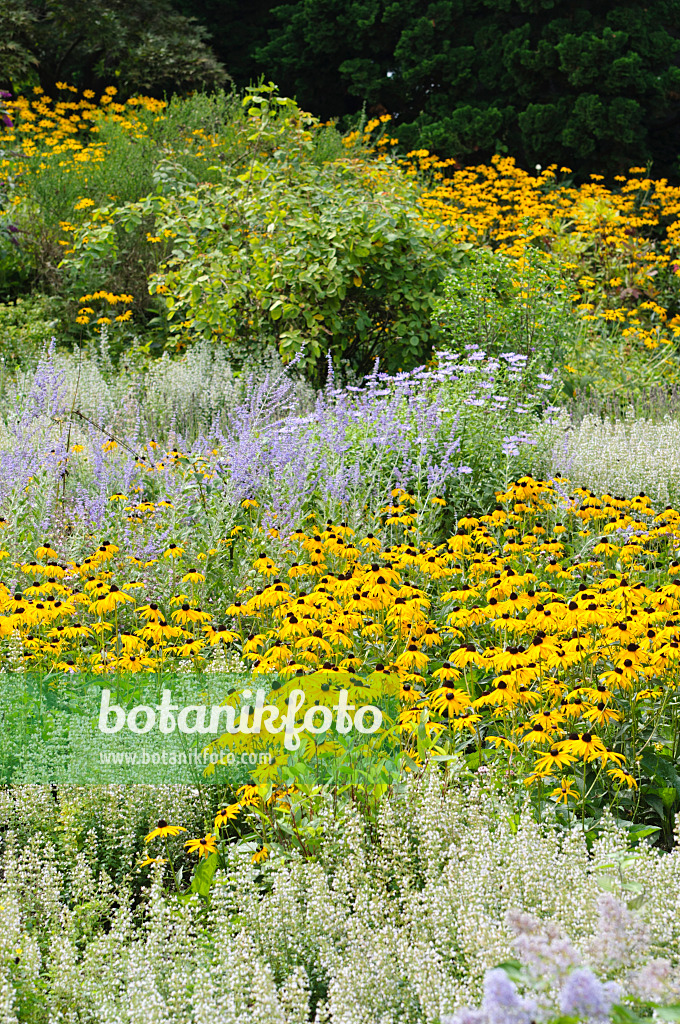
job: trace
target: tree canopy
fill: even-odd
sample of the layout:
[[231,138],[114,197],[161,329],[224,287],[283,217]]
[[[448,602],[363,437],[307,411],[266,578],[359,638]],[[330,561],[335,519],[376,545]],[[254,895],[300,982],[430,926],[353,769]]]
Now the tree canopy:
[[226,85],[229,77],[207,43],[208,32],[201,23],[180,13],[168,0],[0,0],[0,86],[17,91],[38,83],[47,93],[52,93],[58,81],[64,81],[82,88],[101,88],[114,83],[121,93],[145,92],[157,95]]
[[393,115],[391,132],[407,150],[423,148],[465,163],[486,160],[495,152],[512,154],[524,167],[554,163],[571,167],[580,178],[595,171],[610,175],[652,160],[655,174],[678,177],[680,144],[680,0],[599,0],[398,0],[133,0],[0,0],[0,87],[10,88],[35,80],[47,90],[60,78],[85,88],[114,83],[123,92],[146,90],[155,95],[221,86],[230,78],[241,88],[264,76],[318,117],[343,119],[360,113]]
[[299,0],[273,7],[269,41],[258,50],[258,59],[285,92],[295,94],[299,102],[325,118],[358,109],[364,102],[375,113],[389,112],[394,118],[393,132],[407,148],[427,148],[443,156],[479,161],[497,151],[507,151],[527,165],[557,163],[581,170],[615,173],[652,158],[662,171],[675,164],[680,146],[680,1],[662,0],[645,5],[633,0],[603,0],[595,5],[588,0],[432,0]]

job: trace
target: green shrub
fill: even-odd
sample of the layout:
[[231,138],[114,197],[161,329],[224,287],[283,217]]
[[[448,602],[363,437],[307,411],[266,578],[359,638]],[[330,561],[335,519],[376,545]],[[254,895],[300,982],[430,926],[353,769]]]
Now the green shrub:
[[[320,148],[314,144],[318,123],[270,86],[248,91],[243,103],[248,112],[245,126],[235,121],[236,154],[250,156],[244,171],[242,158],[211,167],[217,181],[201,181],[173,156],[161,162],[155,171],[156,191],[139,201],[98,208],[75,235],[74,251],[64,262],[73,295],[103,287],[133,290],[128,271],[144,269],[168,333],[183,342],[221,336],[236,363],[271,345],[288,361],[302,350],[311,379],[323,381],[329,353],[335,365],[345,361],[358,373],[368,372],[377,357],[387,371],[413,366],[426,360],[439,330],[430,315],[452,251],[447,230],[428,221],[419,201],[418,186],[392,164],[344,157],[319,163],[319,152],[329,147],[327,128]],[[144,253],[131,265],[130,254],[138,250]]]
[[460,352],[470,345],[479,345],[489,356],[505,352],[518,352],[550,369],[561,363],[582,332],[582,322],[574,314],[570,295],[574,287],[560,271],[560,263],[536,249],[528,249],[521,261],[484,249],[470,249],[445,282],[443,296],[435,303],[435,318],[442,331],[444,347]]
[[0,359],[4,368],[11,369],[19,365],[28,366],[36,363],[42,353],[59,330],[60,306],[58,300],[42,295],[32,297],[17,298],[16,303],[0,304]]

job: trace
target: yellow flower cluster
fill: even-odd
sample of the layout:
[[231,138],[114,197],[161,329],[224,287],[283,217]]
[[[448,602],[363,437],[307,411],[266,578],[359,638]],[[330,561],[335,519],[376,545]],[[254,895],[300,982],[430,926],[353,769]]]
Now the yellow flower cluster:
[[[673,259],[680,240],[680,189],[664,180],[650,180],[645,169],[631,168],[629,178],[618,176],[619,187],[611,190],[602,184],[600,175],[590,175],[591,182],[575,187],[560,179],[571,171],[552,164],[535,177],[519,168],[511,157],[494,156],[489,165],[459,168],[454,160],[440,160],[424,149],[409,153],[401,165],[412,176],[425,174],[431,182],[423,191],[423,206],[437,222],[452,226],[459,241],[491,246],[519,259],[527,246],[540,246],[561,259],[565,270],[573,272],[578,283],[572,299],[586,322],[621,323],[621,336],[650,350],[673,343],[680,333],[680,317],[667,322],[667,311],[654,299],[659,293],[657,277],[661,269],[674,268]],[[606,278],[604,292],[595,279],[603,273]],[[593,276],[583,272],[584,268],[593,270]]]
[[[85,303],[97,301],[106,302],[110,307],[121,303],[130,304],[134,301],[134,296],[127,294],[116,294],[103,290],[80,296],[79,303]],[[78,310],[77,323],[85,325],[91,322],[91,318],[96,314],[91,306],[83,306]],[[132,318],[132,309],[127,309],[115,317],[116,322],[125,322]],[[108,324],[112,322],[111,318],[102,313],[95,321],[99,324]]]
[[[376,532],[359,536],[345,523],[294,532],[287,543],[272,529],[278,555],[262,550],[252,565],[260,582],[220,608],[221,624],[199,604],[200,595],[212,598],[210,566],[217,549],[191,554],[202,569],[184,566],[186,545],[169,543],[162,558],[183,586],[161,603],[134,600],[143,583],[124,579],[131,563],[145,569],[155,561],[123,560],[116,545],[106,541],[81,562],[58,562],[57,549],[46,542],[35,550],[35,561],[15,565],[11,573],[25,580],[14,593],[0,585],[0,636],[21,638],[25,666],[67,672],[83,670],[99,674],[158,671],[181,658],[201,665],[217,645],[230,647],[257,675],[285,680],[319,670],[394,673],[400,678],[404,745],[413,748],[420,724],[439,753],[475,746],[481,754],[495,748],[525,772],[528,783],[559,782],[552,796],[565,802],[576,793],[569,780],[590,765],[613,787],[635,787],[639,760],[651,743],[665,744],[668,716],[677,691],[680,634],[680,512],[670,508],[656,513],[645,494],[630,500],[577,488],[570,492],[563,481],[541,482],[525,477],[498,497],[499,507],[487,516],[461,518],[456,534],[437,546],[419,540],[417,499],[400,488],[377,514]],[[141,522],[156,509],[151,502],[125,506]],[[247,530],[239,525],[227,543]]]
[[[147,128],[135,114],[137,108],[159,113],[166,106],[165,102],[148,97],[135,97],[122,104],[114,103],[115,87],[108,87],[97,104],[91,91],[85,91],[81,99],[63,99],[53,100],[36,86],[33,98],[21,96],[5,104],[15,127],[3,135],[4,142],[17,144],[19,148],[19,159],[25,161],[24,171],[43,171],[54,161],[67,173],[71,170],[79,173],[79,165],[104,160],[104,144],[97,141],[103,117],[109,118],[137,137],[144,137]],[[74,88],[59,82],[58,86],[63,91],[78,93]],[[39,156],[39,162],[34,168],[32,160]]]

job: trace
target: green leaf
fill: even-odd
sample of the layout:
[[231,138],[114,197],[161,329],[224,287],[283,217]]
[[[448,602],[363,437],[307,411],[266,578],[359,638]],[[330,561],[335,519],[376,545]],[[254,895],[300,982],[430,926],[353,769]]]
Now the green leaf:
[[633,840],[639,841],[660,831],[660,826],[646,826],[644,827],[631,829],[630,834],[630,839]]
[[[645,1019],[640,1017],[632,1010],[621,1005],[615,1005],[611,1011],[611,1021],[615,1024],[645,1024]],[[649,1018],[646,1018],[646,1024],[648,1024]]]
[[663,1021],[680,1021],[680,1005],[675,1004],[665,1007],[656,1007],[655,1011],[658,1018]]
[[219,853],[213,852],[206,858],[201,859],[195,869],[190,888],[190,892],[195,893],[205,899],[209,897],[210,888],[212,884],[215,873],[220,863],[221,859]]
[[520,982],[524,980],[525,976],[523,972],[521,963],[518,961],[513,959],[496,964],[496,969],[502,969],[513,982]]

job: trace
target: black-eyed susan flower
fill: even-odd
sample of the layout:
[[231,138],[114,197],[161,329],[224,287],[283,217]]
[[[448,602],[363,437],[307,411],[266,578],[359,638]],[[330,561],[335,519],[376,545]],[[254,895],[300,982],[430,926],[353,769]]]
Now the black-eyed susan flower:
[[590,722],[601,727],[606,727],[610,721],[619,721],[621,718],[621,714],[603,702],[599,702],[595,706],[587,709],[584,714],[585,719]]
[[205,582],[206,576],[194,568],[190,568],[182,578],[180,582],[201,583]]
[[157,823],[156,828],[145,837],[144,842],[148,843],[157,838],[162,838],[175,837],[181,832],[186,832],[186,828],[174,825],[169,825],[164,819],[160,819]]
[[218,812],[215,818],[215,828],[218,829],[226,825],[237,818],[240,813],[242,804],[238,803],[235,803],[221,809]]
[[445,661],[440,668],[435,670],[432,674],[433,678],[437,679],[440,684],[447,681],[454,681],[460,679],[461,673],[458,669],[454,668],[450,662]]
[[268,556],[266,552],[262,552],[258,557],[253,564],[253,566],[257,572],[267,576],[274,576],[278,575],[279,571],[272,559]]
[[419,650],[418,646],[414,643],[410,643],[407,647],[405,651],[395,659],[395,665],[400,669],[404,669],[408,670],[415,669],[420,671],[426,668],[429,661],[429,657]]
[[48,541],[45,541],[43,545],[35,549],[35,557],[41,559],[47,558],[58,559],[58,554],[51,546]]
[[209,621],[212,617],[209,613],[205,612],[200,608],[192,608],[188,603],[183,603],[180,608],[171,613],[171,617],[173,621],[181,625],[185,625],[198,622],[200,623]]
[[620,767],[608,770],[607,774],[621,785],[625,785],[629,789],[638,789],[638,784],[632,774],[625,769]]
[[574,762],[574,756],[564,750],[553,746],[550,750],[538,757],[534,765],[534,771],[541,773],[553,774],[557,770]]
[[471,701],[467,691],[451,686],[443,686],[431,692],[428,696],[429,705],[435,713],[444,714],[449,718],[457,716],[471,705]]
[[153,857],[147,856],[138,863],[138,867],[142,868],[156,864],[162,865],[167,863],[167,859],[160,857]]
[[216,852],[216,838],[213,834],[208,834],[201,838],[188,840],[184,844],[190,853],[198,853],[200,859],[208,856],[212,853]]
[[568,804],[569,799],[579,800],[580,796],[579,792],[574,787],[571,781],[567,778],[563,778],[559,787],[551,791],[550,796],[558,803]]
[[570,735],[568,739],[563,741],[561,745],[565,751],[578,757],[582,757],[587,761],[592,760],[607,754],[606,747],[599,737],[589,732],[584,732],[579,736],[578,734]]
[[240,795],[240,802],[241,806],[247,806],[259,802],[261,797],[260,788],[257,784],[246,784],[237,789],[237,795]]

